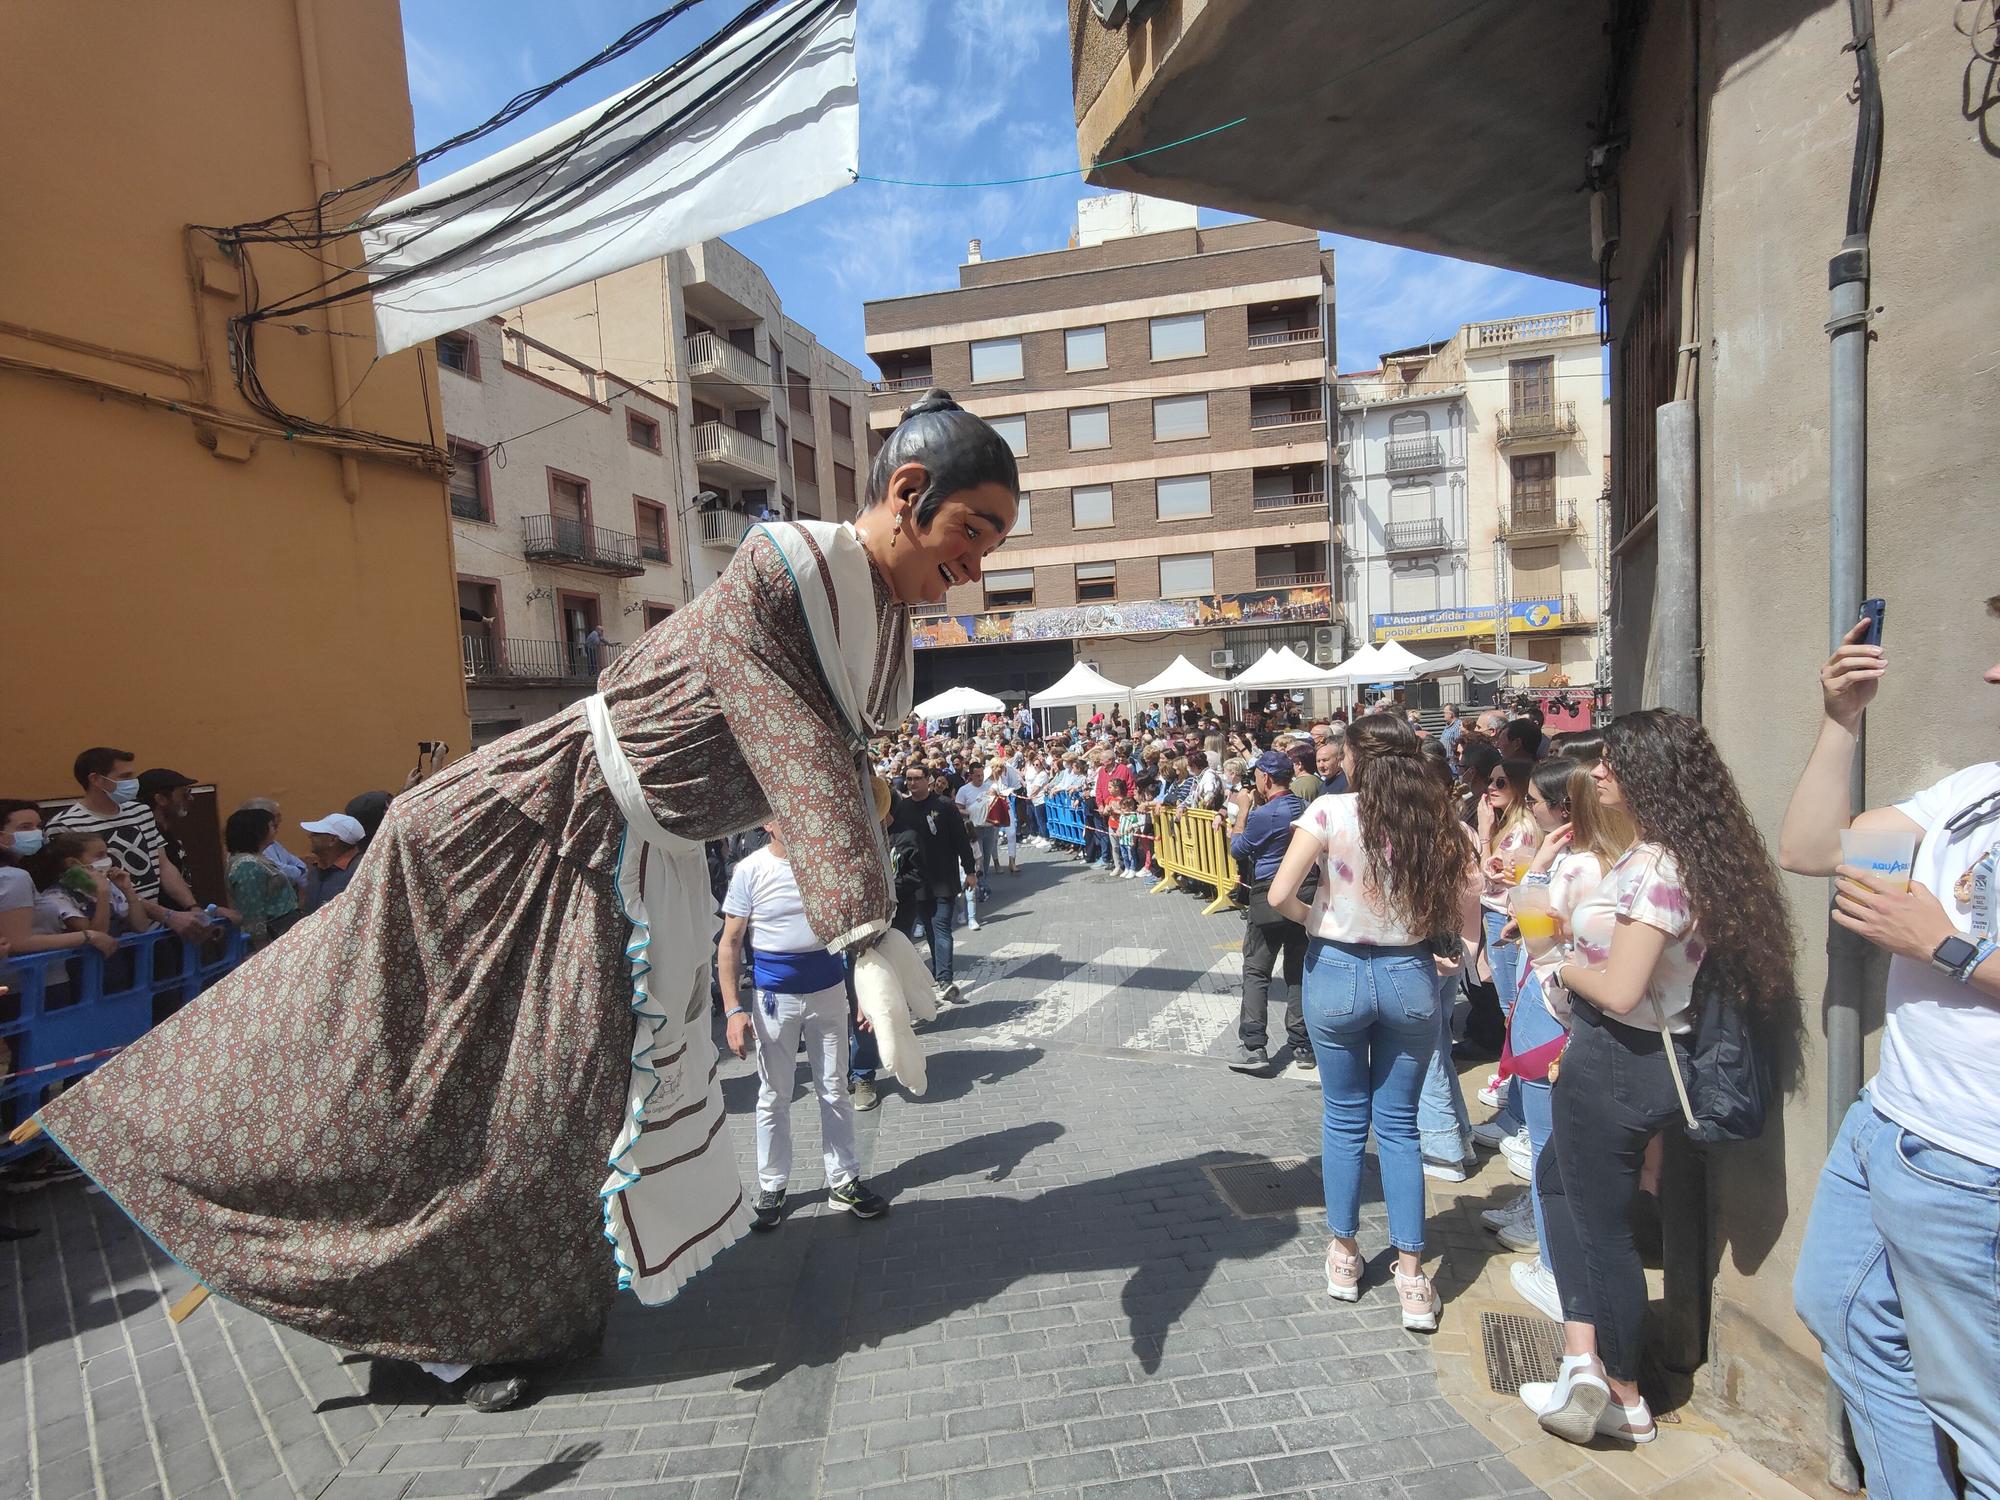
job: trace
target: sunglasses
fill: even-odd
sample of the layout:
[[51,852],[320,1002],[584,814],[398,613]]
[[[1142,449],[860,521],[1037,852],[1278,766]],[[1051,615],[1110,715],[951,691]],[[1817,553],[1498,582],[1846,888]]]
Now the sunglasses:
[[1505,777],[1495,777],[1488,782],[1488,790],[1507,790],[1510,784]]

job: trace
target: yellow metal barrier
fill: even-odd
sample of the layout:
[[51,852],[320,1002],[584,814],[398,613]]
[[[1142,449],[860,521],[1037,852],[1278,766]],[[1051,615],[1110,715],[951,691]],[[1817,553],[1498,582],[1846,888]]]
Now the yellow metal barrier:
[[1207,916],[1238,908],[1233,897],[1241,879],[1228,849],[1228,834],[1217,822],[1213,813],[1196,809],[1167,808],[1156,811],[1153,820],[1154,850],[1165,877],[1152,889],[1156,893],[1175,889],[1176,878],[1183,877],[1210,887],[1216,894],[1203,913]]

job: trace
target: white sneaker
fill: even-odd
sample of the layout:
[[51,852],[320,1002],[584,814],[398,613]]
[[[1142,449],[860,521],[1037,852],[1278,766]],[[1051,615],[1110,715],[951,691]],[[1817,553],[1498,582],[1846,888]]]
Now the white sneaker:
[[1610,1403],[1609,1385],[1591,1370],[1591,1357],[1586,1355],[1565,1356],[1557,1380],[1552,1383],[1532,1383],[1522,1386],[1519,1396],[1537,1416],[1538,1424],[1546,1431],[1573,1443],[1587,1444],[1596,1433],[1596,1425]]
[[1446,1162],[1426,1156],[1422,1158],[1422,1169],[1425,1176],[1440,1181],[1455,1183],[1463,1183],[1468,1179],[1465,1169],[1457,1163]]
[[969,931],[978,931],[982,929],[983,924],[974,918],[969,917],[966,924]]
[[1489,1150],[1497,1150],[1511,1134],[1510,1128],[1496,1118],[1473,1126],[1470,1133],[1475,1143]]
[[1553,1273],[1537,1259],[1514,1263],[1509,1269],[1509,1279],[1516,1293],[1532,1306],[1556,1323],[1564,1322],[1559,1292]]
[[[1629,1407],[1609,1399],[1594,1425],[1594,1434],[1636,1444],[1653,1441],[1658,1433],[1652,1415],[1644,1400]],[[1520,1399],[1539,1415],[1551,1399],[1556,1386],[1553,1382],[1525,1383],[1519,1390]]]
[[1521,1181],[1532,1181],[1533,1151],[1525,1126],[1517,1134],[1502,1141],[1499,1150],[1511,1173]]
[[1497,1230],[1524,1217],[1532,1220],[1532,1203],[1528,1192],[1521,1192],[1494,1208],[1482,1210],[1479,1216],[1483,1224],[1491,1230]]
[[1506,1081],[1496,1074],[1490,1076],[1486,1082],[1479,1090],[1476,1096],[1479,1102],[1497,1110],[1504,1103],[1506,1092]]

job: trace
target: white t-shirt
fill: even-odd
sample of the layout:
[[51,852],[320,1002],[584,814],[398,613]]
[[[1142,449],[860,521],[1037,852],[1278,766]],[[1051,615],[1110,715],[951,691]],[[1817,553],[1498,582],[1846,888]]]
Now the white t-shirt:
[[[1868,1087],[1875,1107],[1886,1116],[1933,1144],[1988,1165],[2000,1166],[2000,1003],[1920,961],[1894,956],[1887,977],[1886,1018],[1877,1074]],[[2000,842],[2000,819],[1987,821],[1953,839],[1942,826],[1957,813],[2000,788],[2000,761],[1965,768],[1896,806],[1923,829],[1911,877],[1936,895],[1958,932],[1974,940],[1971,912],[1956,896],[1958,879]]]
[[723,902],[724,914],[749,919],[751,946],[768,953],[805,953],[823,949],[806,920],[800,889],[790,863],[781,859],[767,845],[748,855],[736,866]]
[[989,806],[997,791],[991,779],[976,785],[969,781],[954,795],[956,804],[975,829],[985,826]]
[[1623,1016],[1605,1012],[1606,1019],[1638,1029],[1657,1031],[1663,1017],[1674,1034],[1691,1030],[1693,985],[1707,950],[1692,913],[1691,903],[1672,855],[1659,845],[1641,842],[1626,850],[1597,885],[1577,902],[1571,913],[1573,961],[1599,971],[1608,963],[1618,919],[1622,917],[1659,929],[1668,937],[1648,983],[1648,999]]
[[1292,826],[1310,831],[1321,844],[1321,879],[1305,925],[1309,934],[1324,940],[1381,946],[1408,946],[1424,941],[1424,936],[1412,932],[1388,910],[1368,873],[1368,863],[1363,854],[1357,796],[1353,794],[1326,795],[1314,800]]

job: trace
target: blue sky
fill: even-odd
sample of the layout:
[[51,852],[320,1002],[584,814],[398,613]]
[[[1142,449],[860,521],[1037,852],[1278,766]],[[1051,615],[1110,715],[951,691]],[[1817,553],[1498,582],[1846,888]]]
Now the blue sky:
[[[861,171],[876,176],[974,182],[1076,168],[1063,0],[860,0],[857,52],[862,102]],[[863,353],[863,301],[953,286],[970,237],[979,237],[988,258],[1048,250],[1065,244],[1078,198],[1097,191],[1072,176],[1006,187],[912,188],[865,181],[727,238],[765,268],[790,315],[872,375]],[[417,144],[427,146],[486,118],[516,93],[557,76],[663,6],[665,0],[402,0]],[[1343,369],[1366,368],[1380,352],[1449,335],[1462,322],[1592,304],[1587,289],[1341,236],[1321,236],[1336,249],[1338,337]],[[501,134],[433,165],[426,177],[437,177],[562,118],[667,64],[739,11],[744,0],[705,0],[636,52],[572,85]]]

